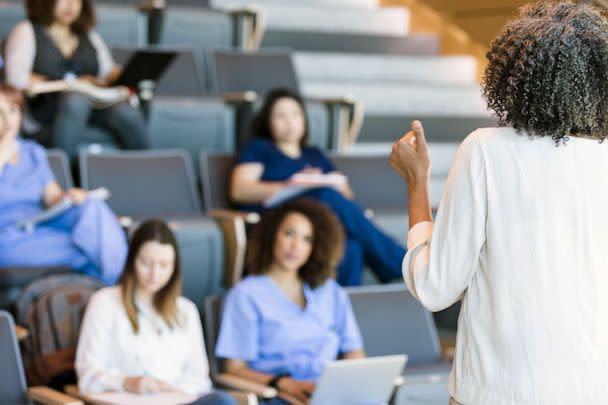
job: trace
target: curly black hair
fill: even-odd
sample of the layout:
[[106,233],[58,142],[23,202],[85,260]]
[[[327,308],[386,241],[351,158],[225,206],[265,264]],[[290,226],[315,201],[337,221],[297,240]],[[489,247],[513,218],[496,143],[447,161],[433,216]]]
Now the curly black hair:
[[274,260],[273,251],[278,229],[288,215],[292,213],[297,213],[302,215],[310,221],[313,227],[313,246],[311,254],[307,262],[300,268],[298,273],[301,280],[307,283],[313,288],[321,285],[328,279],[335,276],[335,271],[344,253],[345,236],[343,228],[335,214],[325,205],[315,200],[305,197],[290,201],[265,212],[260,221],[255,227],[248,243],[247,256],[247,265],[249,274],[264,274],[268,272]]
[[488,54],[489,64],[485,70],[482,90],[489,108],[495,111],[501,125],[510,125],[520,133],[525,130],[530,136],[551,137],[557,144],[567,141],[569,134],[594,138],[604,141],[608,134],[608,20],[594,7],[568,1],[559,3],[541,2],[520,7],[520,16],[507,24],[492,42]]

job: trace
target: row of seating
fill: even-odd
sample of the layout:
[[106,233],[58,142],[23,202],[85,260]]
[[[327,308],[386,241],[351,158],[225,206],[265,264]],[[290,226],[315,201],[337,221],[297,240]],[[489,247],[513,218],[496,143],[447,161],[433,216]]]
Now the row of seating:
[[[352,287],[347,290],[355,316],[360,327],[367,355],[372,356],[391,355],[409,353],[408,367],[404,371],[404,377],[391,404],[432,403],[444,403],[448,396],[445,385],[450,367],[450,363],[441,347],[439,337],[430,313],[425,309],[401,286]],[[15,335],[15,326],[8,312],[0,311],[0,353],[5,360],[0,367],[0,397],[13,403],[27,403],[27,398],[43,404],[74,404],[79,403],[43,387],[27,390],[23,368]],[[210,373],[213,380],[218,384],[231,386],[230,377],[220,372],[219,362],[215,355],[215,346],[221,321],[222,295],[214,295],[206,299],[202,314]],[[254,392],[263,398],[272,394],[274,390],[261,386]],[[80,393],[74,387],[68,386],[66,392],[76,396]],[[243,404],[257,403],[254,398],[249,397]],[[382,313],[383,317],[378,317],[377,313]]]
[[[214,281],[204,280],[195,275],[190,285],[193,291],[205,291],[201,285],[215,285],[217,291],[222,285],[231,286],[241,278],[246,244],[245,227],[247,222],[255,222],[257,216],[231,211],[233,207],[228,195],[228,183],[234,159],[234,154],[200,152],[198,158],[200,170],[195,170],[190,154],[180,149],[167,150],[93,153],[83,151],[80,156],[80,184],[88,190],[106,186],[113,195],[107,202],[118,216],[128,218],[133,222],[152,216],[167,218],[173,222],[178,234],[178,239],[182,238],[185,246],[203,236],[196,236],[198,227],[205,227],[206,252],[218,253],[220,257],[209,266],[195,265],[202,260],[212,260],[209,256],[204,258],[193,244],[192,256],[186,257],[185,263],[193,263],[193,269],[207,268],[212,269],[204,276]],[[383,229],[397,240],[405,241],[408,227],[406,187],[401,179],[388,165],[385,154],[370,155],[332,155],[331,159],[349,179],[357,200]],[[49,158],[62,187],[67,188],[73,184],[65,156],[60,150],[49,151]],[[437,165],[436,171],[441,174],[432,177],[431,186],[432,205],[436,209],[442,192],[445,166]],[[454,151],[431,148],[431,155],[447,155]],[[380,186],[374,179],[383,178]],[[216,221],[203,217],[204,212]]]

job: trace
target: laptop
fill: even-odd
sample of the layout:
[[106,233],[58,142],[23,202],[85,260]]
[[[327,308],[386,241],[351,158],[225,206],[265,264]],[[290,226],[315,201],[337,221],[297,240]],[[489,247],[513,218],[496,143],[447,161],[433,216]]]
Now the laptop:
[[382,405],[387,404],[394,389],[394,382],[402,373],[407,361],[407,355],[391,355],[352,360],[340,360],[330,363],[325,369],[310,400],[310,405]]
[[129,60],[123,68],[120,77],[115,80],[111,85],[116,86],[136,87],[142,81],[149,81],[158,82],[169,66],[177,56],[177,52],[165,50],[139,49],[132,54]]

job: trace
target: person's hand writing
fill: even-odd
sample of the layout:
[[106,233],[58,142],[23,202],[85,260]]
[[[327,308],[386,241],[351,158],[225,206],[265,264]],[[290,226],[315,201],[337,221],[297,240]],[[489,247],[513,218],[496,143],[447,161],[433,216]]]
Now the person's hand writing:
[[425,137],[424,129],[420,121],[412,121],[412,131],[410,131],[392,146],[392,151],[389,158],[389,163],[406,182],[409,188],[415,187],[422,184],[426,184],[429,178],[431,163],[428,152],[428,148]]
[[311,382],[305,381],[299,381],[289,378],[282,378],[279,382],[278,387],[280,393],[284,393],[289,395],[293,397],[302,403],[307,404],[311,396],[315,389],[315,384]]
[[166,383],[154,378],[147,376],[141,376],[139,377],[128,377],[124,379],[123,386],[124,390],[131,393],[140,394],[145,394],[163,392],[171,392],[176,391],[173,387]]

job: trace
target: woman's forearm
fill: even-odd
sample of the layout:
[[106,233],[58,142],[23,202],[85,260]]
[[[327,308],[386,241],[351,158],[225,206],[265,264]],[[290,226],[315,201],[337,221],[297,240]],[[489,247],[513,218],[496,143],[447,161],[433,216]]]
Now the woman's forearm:
[[432,215],[429,196],[429,191],[428,180],[425,179],[412,184],[408,184],[409,215],[409,228],[411,228],[418,223],[428,221],[432,221]]
[[254,382],[265,385],[267,385],[274,377],[273,375],[256,371],[246,366],[242,366],[240,367],[227,367],[226,372],[229,374]]
[[257,182],[242,184],[235,184],[231,191],[231,199],[238,203],[253,204],[264,202],[266,199],[287,186],[286,182],[257,181]]

